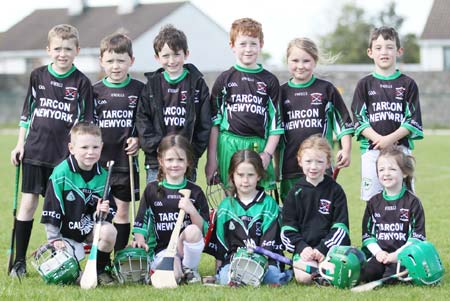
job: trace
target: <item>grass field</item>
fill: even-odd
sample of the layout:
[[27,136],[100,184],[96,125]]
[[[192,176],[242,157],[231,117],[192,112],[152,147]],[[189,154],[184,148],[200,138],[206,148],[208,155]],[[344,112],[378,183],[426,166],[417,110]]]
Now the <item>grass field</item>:
[[[15,169],[9,162],[10,152],[16,143],[16,136],[12,134],[0,134],[0,145],[4,145],[0,151],[0,194],[1,198],[0,223],[0,300],[150,300],[301,300],[450,300],[450,249],[450,213],[449,209],[450,193],[450,136],[427,136],[425,140],[418,142],[415,154],[417,161],[417,170],[416,191],[422,202],[425,209],[427,237],[437,248],[447,271],[442,284],[436,287],[415,287],[408,285],[384,287],[368,293],[354,294],[349,291],[332,288],[304,287],[291,283],[287,286],[280,288],[263,287],[259,288],[249,288],[207,287],[199,284],[179,287],[173,290],[157,290],[151,287],[138,285],[103,287],[90,291],[84,291],[74,286],[61,287],[46,285],[32,267],[28,265],[29,275],[21,283],[8,277],[6,273],[7,267],[7,252],[9,248],[12,222],[12,211]],[[353,150],[352,166],[340,173],[338,181],[346,191],[349,205],[351,238],[354,245],[361,246],[361,220],[365,204],[359,200],[359,152],[355,146]],[[39,223],[40,210],[35,216],[34,227],[29,249],[29,254],[45,241],[44,227]],[[207,255],[203,256],[199,272],[203,275],[213,275],[213,259]],[[204,179],[199,179],[200,185],[204,185]]]

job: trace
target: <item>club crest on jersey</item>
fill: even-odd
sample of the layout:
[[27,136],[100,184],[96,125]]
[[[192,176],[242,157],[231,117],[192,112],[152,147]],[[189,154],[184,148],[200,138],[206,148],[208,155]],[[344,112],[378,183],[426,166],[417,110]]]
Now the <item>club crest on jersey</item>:
[[73,87],[66,87],[65,90],[65,94],[64,99],[71,101],[75,100],[77,96],[77,88]]
[[319,209],[319,213],[327,215],[330,214],[331,206],[331,201],[324,199],[320,199]]
[[228,229],[233,231],[234,229],[235,231],[235,226],[233,222],[231,221],[229,224],[229,225]]
[[395,88],[395,98],[399,100],[402,100],[404,97],[404,93],[406,89],[403,87],[398,87],[400,88]]
[[267,84],[263,82],[258,82],[256,83],[257,87],[257,91],[256,91],[258,94],[265,95],[267,94]]
[[323,94],[321,93],[312,93],[310,94],[311,100],[311,104],[314,105],[321,105],[322,103],[323,98]]
[[137,105],[137,103],[138,97],[133,95],[130,95],[129,97],[128,95],[129,107],[130,108],[134,109]]
[[185,104],[187,99],[187,91],[181,91],[180,93],[181,103]]
[[75,196],[71,190],[67,196],[66,195],[66,200],[69,201],[75,201],[76,197],[75,199]]
[[400,209],[400,218],[398,218],[402,221],[409,221],[409,209],[401,208]]

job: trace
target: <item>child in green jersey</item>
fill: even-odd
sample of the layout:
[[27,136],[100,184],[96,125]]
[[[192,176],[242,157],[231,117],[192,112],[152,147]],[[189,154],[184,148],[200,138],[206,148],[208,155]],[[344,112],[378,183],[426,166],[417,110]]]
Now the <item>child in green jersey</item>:
[[112,197],[102,195],[107,177],[107,173],[98,162],[100,158],[103,143],[100,129],[93,124],[83,122],[77,124],[71,131],[71,140],[69,144],[70,156],[65,160],[56,166],[50,178],[44,202],[41,223],[45,224],[47,235],[47,239],[57,249],[66,248],[78,261],[84,258],[84,242],[92,242],[95,222],[101,212],[107,217],[102,223],[98,245],[97,262],[98,284],[107,285],[115,282],[106,269],[110,264],[110,256],[116,240],[117,231],[111,222],[115,214],[116,206]]

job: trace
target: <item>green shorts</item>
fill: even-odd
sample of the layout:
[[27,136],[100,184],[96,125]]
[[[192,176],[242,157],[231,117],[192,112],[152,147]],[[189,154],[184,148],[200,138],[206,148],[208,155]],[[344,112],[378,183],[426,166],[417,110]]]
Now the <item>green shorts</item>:
[[[217,150],[218,166],[220,178],[223,184],[228,188],[228,171],[231,159],[231,158],[236,151],[244,149],[250,149],[260,153],[263,151],[267,142],[265,139],[258,137],[245,137],[233,134],[227,131],[221,131],[219,135]],[[259,182],[259,185],[263,187],[266,190],[270,190],[275,189],[275,177],[273,164],[271,161],[266,171],[266,177]]]

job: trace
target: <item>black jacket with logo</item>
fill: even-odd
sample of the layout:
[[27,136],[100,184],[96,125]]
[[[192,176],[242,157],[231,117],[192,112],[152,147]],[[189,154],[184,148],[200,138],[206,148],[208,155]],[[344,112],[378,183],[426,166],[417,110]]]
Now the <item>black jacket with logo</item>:
[[[158,167],[157,154],[157,148],[163,138],[168,134],[164,119],[164,95],[168,92],[162,90],[163,73],[164,69],[161,68],[154,72],[145,73],[147,81],[142,93],[138,105],[136,120],[136,127],[138,132],[140,145],[145,153],[145,164],[153,168]],[[185,87],[187,86],[186,94],[187,98],[184,105],[180,101],[180,105],[186,112],[184,125],[180,132],[175,133],[186,137],[192,144],[194,152],[194,157],[196,161],[201,157],[208,144],[211,127],[211,118],[209,96],[209,90],[201,72],[193,64],[185,64],[184,67],[188,71],[188,75],[183,79]]]
[[306,177],[302,177],[289,192],[283,206],[281,238],[286,249],[290,252],[300,254],[304,248],[309,246],[318,250],[325,256],[331,247],[337,245],[350,245],[348,213],[346,196],[341,186],[326,174],[322,182],[315,186],[306,181]]

